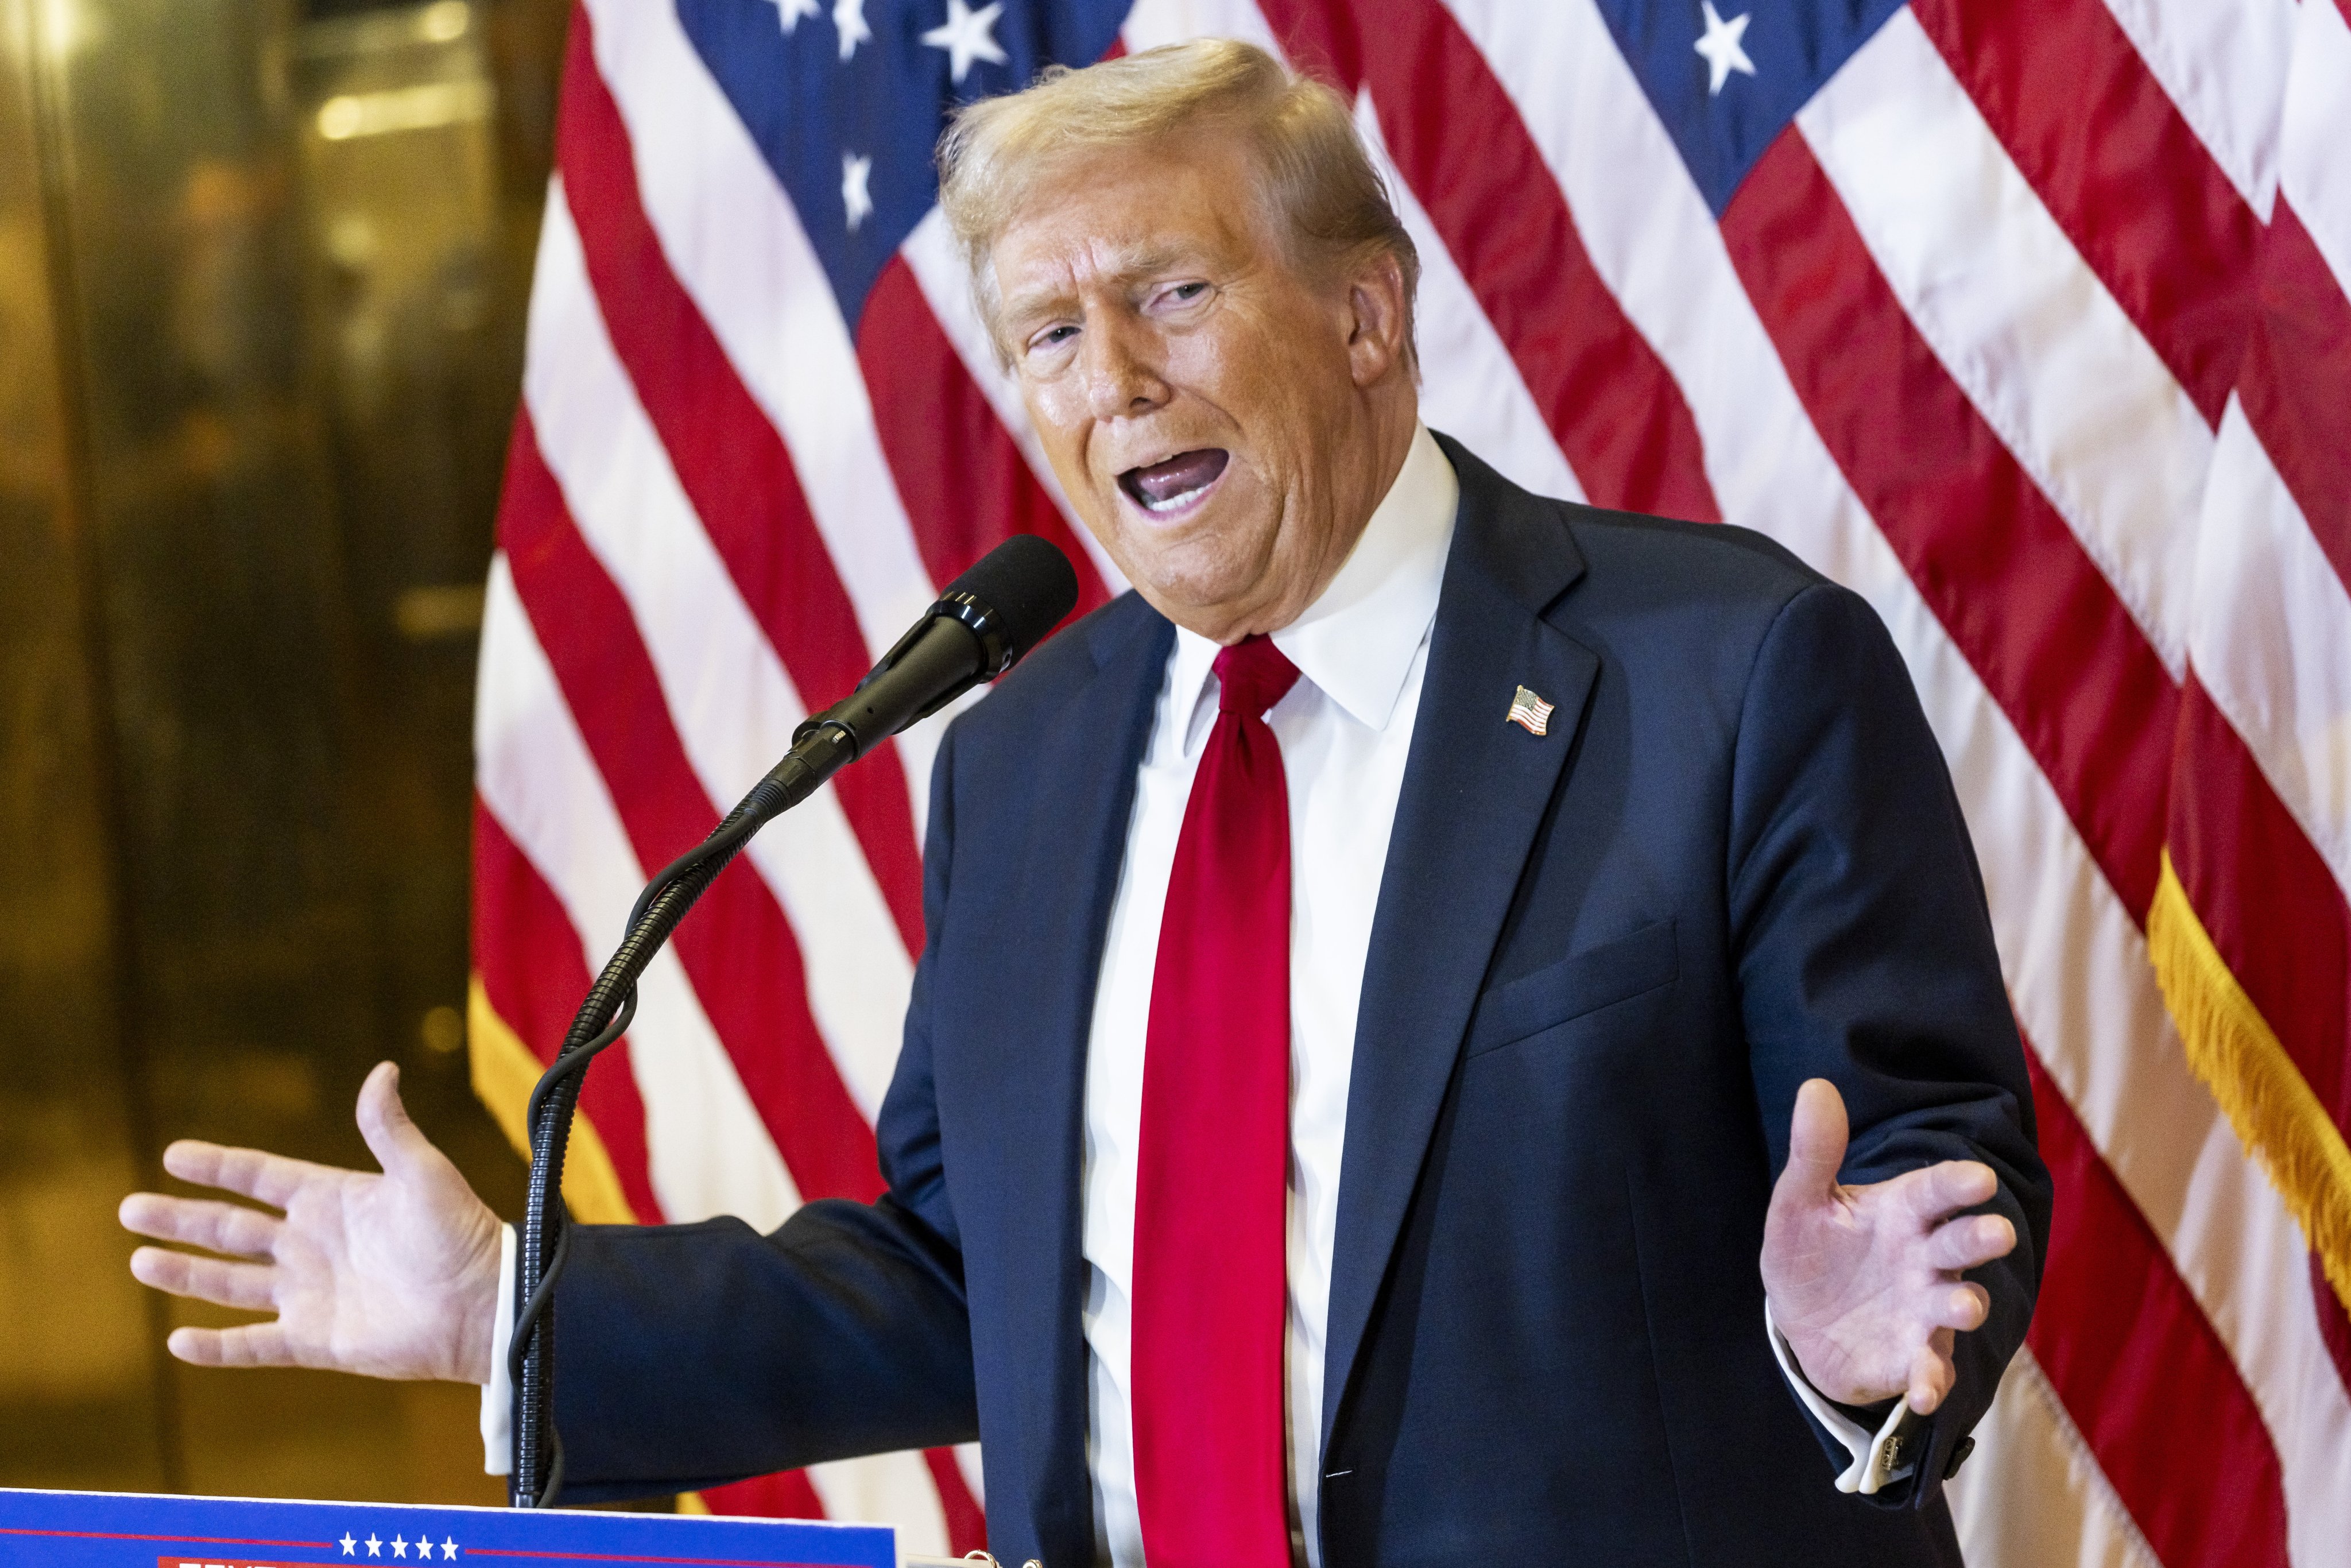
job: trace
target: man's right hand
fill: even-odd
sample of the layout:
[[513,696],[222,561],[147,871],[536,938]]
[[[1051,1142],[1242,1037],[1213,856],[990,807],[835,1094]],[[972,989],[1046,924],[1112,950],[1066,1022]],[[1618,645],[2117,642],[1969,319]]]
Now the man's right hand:
[[120,1221],[133,1233],[227,1255],[231,1261],[150,1246],[137,1249],[130,1262],[134,1278],[161,1290],[238,1309],[277,1312],[276,1320],[225,1329],[178,1328],[168,1338],[172,1354],[194,1364],[228,1366],[298,1365],[392,1378],[488,1382],[501,1250],[499,1222],[452,1164],[412,1123],[398,1095],[398,1068],[387,1061],[371,1071],[358,1097],[357,1125],[384,1174],[369,1174],[193,1141],[174,1142],[162,1155],[165,1171],[183,1181],[222,1189],[284,1211],[281,1218],[235,1203],[139,1193],[122,1201]]

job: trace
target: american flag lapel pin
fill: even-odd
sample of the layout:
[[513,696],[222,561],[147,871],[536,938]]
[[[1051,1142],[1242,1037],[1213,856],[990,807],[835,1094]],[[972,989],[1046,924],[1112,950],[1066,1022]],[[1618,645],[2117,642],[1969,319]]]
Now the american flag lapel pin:
[[1537,694],[1522,685],[1518,686],[1506,717],[1507,722],[1518,724],[1532,736],[1541,737],[1546,734],[1549,718],[1554,710],[1554,705],[1545,701]]

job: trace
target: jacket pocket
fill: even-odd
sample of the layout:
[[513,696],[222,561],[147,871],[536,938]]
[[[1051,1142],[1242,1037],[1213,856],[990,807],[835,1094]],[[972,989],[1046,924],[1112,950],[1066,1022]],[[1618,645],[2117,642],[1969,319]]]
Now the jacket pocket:
[[1673,982],[1678,973],[1674,919],[1669,918],[1570,956],[1532,973],[1487,989],[1472,1014],[1464,1059],[1481,1055]]

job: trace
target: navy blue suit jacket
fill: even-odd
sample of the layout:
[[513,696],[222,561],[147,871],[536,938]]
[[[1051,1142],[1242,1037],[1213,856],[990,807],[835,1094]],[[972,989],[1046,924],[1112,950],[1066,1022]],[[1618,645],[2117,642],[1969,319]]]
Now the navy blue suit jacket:
[[[1370,947],[1349,1104],[1328,1336],[1321,1529],[1328,1564],[1955,1563],[1940,1479],[2025,1332],[2047,1235],[2049,1187],[1975,862],[1944,765],[1897,653],[1869,608],[1755,534],[1600,511],[1528,495],[1449,442],[1462,497]],[[575,1496],[672,1490],[847,1455],[981,1438],[993,1550],[1064,1568],[1093,1561],[1080,1241],[1081,1087],[1096,972],[1172,626],[1132,594],[1055,637],[949,730],[937,758],[925,859],[927,937],[878,1138],[889,1191],[877,1204],[810,1203],[768,1238],[734,1222],[581,1231],[562,1291],[558,1415]],[[1768,1353],[1757,1255],[1797,1085],[1815,1074],[1838,1084],[1855,1126],[1845,1179],[1866,1182],[1954,1156],[1988,1161],[2021,1245],[1989,1269],[1990,1323],[1959,1340],[1958,1388],[1931,1425],[1918,1475],[1872,1503],[1833,1489],[1844,1456],[1805,1416]],[[1545,737],[1503,722],[1520,684],[1557,705]]]

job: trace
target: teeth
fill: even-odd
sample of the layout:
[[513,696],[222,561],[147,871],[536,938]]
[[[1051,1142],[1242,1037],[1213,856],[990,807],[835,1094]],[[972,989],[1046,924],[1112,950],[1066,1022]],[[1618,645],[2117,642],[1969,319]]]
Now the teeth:
[[1158,501],[1145,500],[1146,510],[1155,513],[1164,513],[1181,507],[1204,492],[1208,487],[1203,484]]

